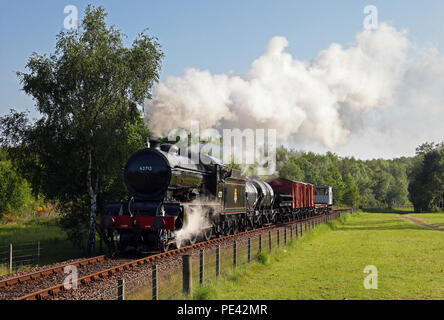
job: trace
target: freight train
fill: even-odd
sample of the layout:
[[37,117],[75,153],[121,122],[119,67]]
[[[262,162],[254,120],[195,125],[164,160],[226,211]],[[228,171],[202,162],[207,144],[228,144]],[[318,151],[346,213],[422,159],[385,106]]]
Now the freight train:
[[162,144],[158,141],[151,140],[147,147],[134,153],[128,160],[124,169],[124,180],[129,192],[128,201],[108,204],[100,223],[105,240],[112,250],[124,251],[128,246],[142,249],[166,251],[175,246],[179,246],[176,236],[185,228],[192,215],[200,215],[198,232],[194,231],[187,234],[187,242],[191,244],[215,237],[223,236],[274,224],[301,219],[330,212],[333,204],[332,188],[328,186],[315,186],[308,183],[298,182],[282,178],[275,178],[264,181],[257,179],[247,179],[237,170],[231,169],[215,157],[204,154],[194,155],[189,152],[185,155],[180,155],[177,146],[169,144]]

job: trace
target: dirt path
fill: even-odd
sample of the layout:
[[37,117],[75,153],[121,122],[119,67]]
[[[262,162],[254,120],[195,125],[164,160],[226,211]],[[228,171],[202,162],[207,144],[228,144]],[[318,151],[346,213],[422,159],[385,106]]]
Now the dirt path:
[[398,216],[412,223],[429,229],[444,232],[444,227],[440,227],[435,225],[429,224],[419,219],[412,217],[411,217],[406,214],[399,214]]

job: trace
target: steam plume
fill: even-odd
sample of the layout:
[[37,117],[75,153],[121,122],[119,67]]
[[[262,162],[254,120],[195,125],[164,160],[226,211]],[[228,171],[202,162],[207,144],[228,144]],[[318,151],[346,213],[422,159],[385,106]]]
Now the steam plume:
[[201,206],[190,206],[187,210],[187,218],[183,226],[180,230],[175,233],[176,239],[176,243],[177,247],[180,247],[184,244],[186,240],[189,240],[193,237],[199,236],[202,231],[207,228],[211,226],[211,224],[208,218],[208,209]]
[[165,135],[173,128],[189,128],[189,120],[199,120],[201,129],[212,127],[255,128],[277,128],[277,138],[285,141],[290,135],[313,139],[330,148],[345,143],[350,132],[345,115],[351,113],[361,113],[374,108],[382,108],[394,105],[396,101],[396,92],[406,71],[406,49],[410,46],[404,32],[400,32],[386,24],[381,24],[377,31],[363,31],[356,36],[356,45],[346,49],[335,43],[320,53],[314,61],[308,62],[295,59],[285,50],[289,42],[283,37],[277,36],[271,39],[264,54],[252,63],[250,71],[243,75],[214,74],[192,68],[186,69],[183,77],[169,77],[155,87],[154,99],[146,103],[150,127],[156,134]]

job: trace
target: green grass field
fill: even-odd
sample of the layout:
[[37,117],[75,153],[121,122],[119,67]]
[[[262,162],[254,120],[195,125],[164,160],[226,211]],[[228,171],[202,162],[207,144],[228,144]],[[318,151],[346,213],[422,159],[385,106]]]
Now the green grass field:
[[[238,269],[234,275],[227,276],[214,283],[210,283],[196,291],[196,298],[218,299],[339,299],[444,299],[444,236],[442,232],[426,229],[401,219],[396,213],[359,213],[350,217],[342,224],[335,221],[332,227],[323,225],[291,245],[270,256],[269,263],[265,264],[257,263]],[[377,266],[378,276],[378,290],[365,290],[363,283],[366,276],[363,269],[368,265]],[[444,214],[433,214],[434,219],[444,219]]]
[[[65,232],[58,227],[53,219],[38,218],[5,225],[0,225],[0,246],[4,246],[11,242],[14,244],[20,244],[40,241],[41,251],[39,265],[43,265],[74,258],[80,257],[80,253],[78,249],[73,247],[72,243],[67,240]],[[17,255],[36,255],[36,246],[27,246],[27,251],[22,253],[17,253]],[[0,276],[9,273],[8,265],[0,265]],[[36,261],[33,261],[27,268],[36,266]],[[18,268],[13,271],[20,270],[24,268]],[[7,248],[2,247],[4,252]],[[18,250],[22,249],[18,245]]]

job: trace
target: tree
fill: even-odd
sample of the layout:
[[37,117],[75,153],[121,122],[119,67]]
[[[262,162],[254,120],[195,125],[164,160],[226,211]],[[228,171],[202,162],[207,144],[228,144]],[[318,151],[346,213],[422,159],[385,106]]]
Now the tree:
[[345,178],[345,183],[346,187],[344,195],[344,203],[352,207],[356,207],[359,203],[360,197],[358,185],[355,182],[351,174],[349,173],[348,173]]
[[[444,152],[441,145],[436,145],[432,144],[425,144],[421,146],[417,149],[417,160],[410,174],[410,183],[408,187],[410,199],[414,205],[415,211],[422,212],[430,211],[434,210],[434,202],[437,197],[442,195],[444,191]],[[423,148],[426,145],[427,148]]]
[[399,161],[393,160],[395,161],[391,161],[390,173],[392,178],[390,182],[386,197],[388,206],[391,208],[396,204],[403,204],[407,202],[408,192],[408,187],[407,170],[406,166],[402,166],[402,165]]
[[[94,251],[96,219],[99,205],[107,195],[122,195],[121,168],[129,155],[134,149],[143,145],[143,141],[148,133],[137,105],[151,97],[150,91],[154,83],[158,81],[161,62],[163,55],[156,39],[149,36],[144,32],[140,33],[130,48],[123,47],[121,31],[106,25],[105,19],[107,15],[104,8],[88,6],[83,20],[78,29],[59,32],[55,52],[47,56],[34,53],[27,62],[28,73],[18,73],[25,92],[33,97],[38,111],[42,114],[42,118],[32,125],[28,125],[24,115],[18,116],[23,130],[10,132],[9,137],[19,137],[22,141],[19,148],[22,156],[18,161],[23,167],[31,161],[35,169],[31,171],[33,185],[38,185],[46,195],[59,200],[66,211],[80,212],[89,207],[88,251],[91,255]],[[3,119],[1,124],[7,124],[9,119]],[[17,117],[17,113],[13,113],[9,118]]]

